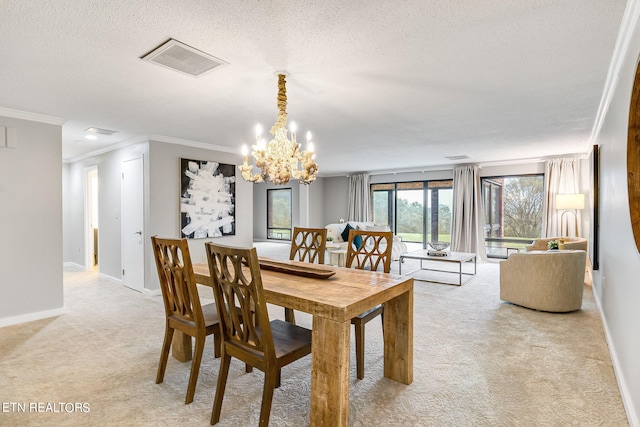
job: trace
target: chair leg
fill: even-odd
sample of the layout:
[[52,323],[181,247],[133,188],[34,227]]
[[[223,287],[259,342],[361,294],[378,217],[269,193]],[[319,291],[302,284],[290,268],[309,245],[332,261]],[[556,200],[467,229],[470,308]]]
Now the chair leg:
[[279,388],[281,385],[281,369],[278,369],[276,377],[275,386],[275,388]]
[[189,404],[193,402],[201,362],[204,349],[205,339],[202,337],[196,337],[195,342],[195,347],[192,362],[185,404]]
[[223,354],[221,358],[220,365],[220,369],[218,375],[218,379],[212,412],[210,423],[212,425],[216,424],[219,422],[221,410],[229,369],[231,358],[228,354]]
[[221,334],[220,332],[214,332],[214,357],[218,359],[221,355],[221,347],[222,343]]
[[290,308],[286,308],[285,306],[285,321],[294,324],[296,324],[294,310]]
[[356,357],[357,379],[364,379],[364,341],[365,331],[364,324],[358,321],[355,325],[355,339],[356,353]]
[[277,370],[277,372],[273,372],[273,370],[267,370],[265,373],[265,379],[264,383],[259,425],[262,426],[268,426],[269,422],[270,414],[272,403],[273,395],[278,374],[280,370]]
[[161,352],[160,360],[159,362],[156,380],[156,384],[162,383],[164,376],[166,368],[168,357],[173,335],[174,330],[167,325],[165,331],[165,335]]

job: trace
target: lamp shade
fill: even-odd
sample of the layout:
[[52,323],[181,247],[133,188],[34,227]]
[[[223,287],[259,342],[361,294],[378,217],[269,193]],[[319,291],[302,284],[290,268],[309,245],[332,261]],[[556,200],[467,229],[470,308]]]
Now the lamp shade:
[[556,201],[555,205],[556,209],[584,209],[585,201],[584,194],[577,193],[575,194],[556,194]]

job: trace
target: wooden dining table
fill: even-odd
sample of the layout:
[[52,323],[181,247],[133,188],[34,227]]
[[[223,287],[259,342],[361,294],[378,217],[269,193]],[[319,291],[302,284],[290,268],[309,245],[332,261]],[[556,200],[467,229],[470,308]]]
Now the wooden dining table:
[[[350,319],[379,304],[384,304],[383,328],[384,342],[384,376],[404,384],[411,384],[413,380],[413,278],[386,273],[327,266],[322,268],[329,268],[336,273],[329,278],[308,277],[282,272],[260,269],[266,302],[312,314],[312,341],[310,426],[348,426],[350,370]],[[212,281],[207,264],[193,264],[197,283],[212,286]],[[307,264],[294,261],[287,261],[293,266]]]

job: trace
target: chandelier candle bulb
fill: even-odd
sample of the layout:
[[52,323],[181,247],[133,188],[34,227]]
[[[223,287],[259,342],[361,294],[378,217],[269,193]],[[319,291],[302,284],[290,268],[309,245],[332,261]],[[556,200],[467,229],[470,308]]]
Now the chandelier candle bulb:
[[243,162],[244,166],[247,166],[248,164],[248,157],[249,151],[247,145],[242,145],[241,150],[241,152],[243,156]]

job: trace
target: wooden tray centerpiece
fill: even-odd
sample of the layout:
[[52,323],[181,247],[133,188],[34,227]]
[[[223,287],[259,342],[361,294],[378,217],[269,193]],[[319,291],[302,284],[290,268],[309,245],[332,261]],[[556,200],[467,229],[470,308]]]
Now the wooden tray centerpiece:
[[336,272],[332,267],[296,261],[287,261],[277,260],[265,257],[258,257],[259,263],[261,269],[270,270],[300,276],[326,279],[334,275]]

